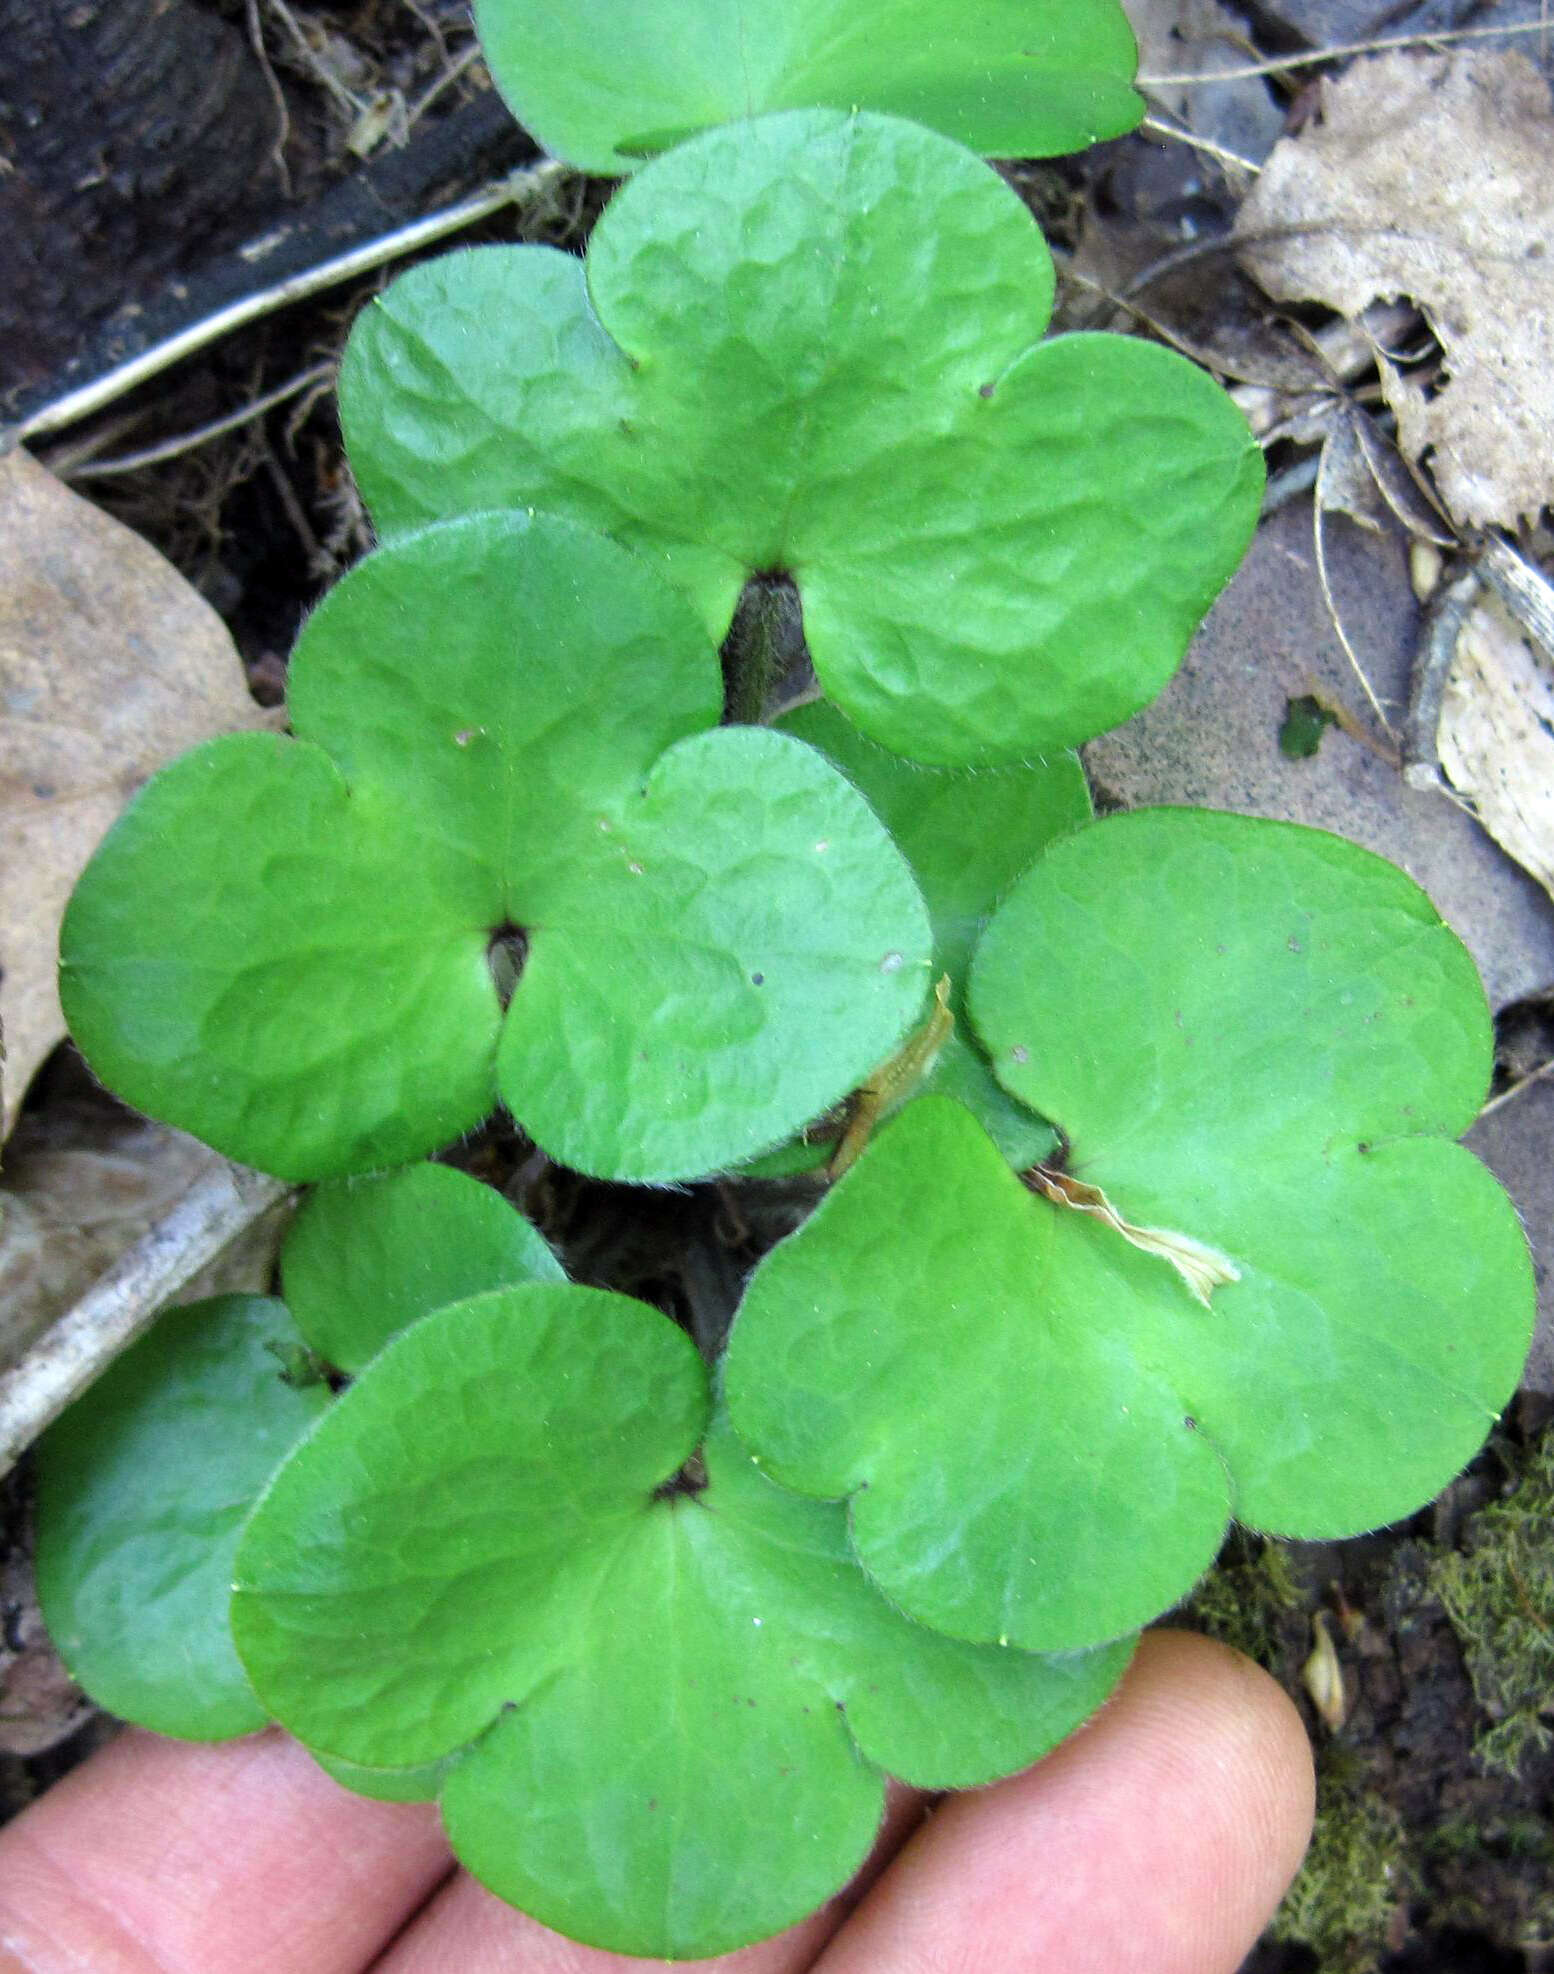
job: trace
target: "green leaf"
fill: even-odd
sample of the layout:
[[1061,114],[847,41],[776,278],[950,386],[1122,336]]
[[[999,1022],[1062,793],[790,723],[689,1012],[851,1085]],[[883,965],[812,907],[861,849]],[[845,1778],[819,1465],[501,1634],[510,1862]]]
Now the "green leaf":
[[833,706],[814,702],[791,711],[777,723],[824,754],[860,789],[911,865],[929,912],[934,936],[933,971],[950,978],[949,1007],[956,1025],[919,1088],[955,1097],[975,1114],[1011,1164],[1019,1169],[1051,1154],[1058,1141],[1046,1121],[1009,1097],[993,1076],[966,1018],[964,988],[974,947],[996,903],[1049,841],[1092,819],[1088,786],[1076,756],[1060,752],[1049,761],[976,771],[927,768],[892,755],[863,736]]
[[[336,588],[306,625],[292,669],[293,739],[238,735],[194,751],[148,783],[93,859],[72,900],[62,936],[62,994],[73,1033],[99,1076],[127,1100],[251,1164],[289,1178],[336,1176],[410,1161],[474,1127],[500,1097],[551,1157],[601,1177],[653,1181],[696,1176],[773,1146],[844,1094],[913,1026],[928,986],[929,928],[907,867],[855,790],[808,748],[764,729],[716,729],[722,690],[716,655],[677,595],[638,559],[561,521],[488,513],[414,535],[370,556]],[[506,1014],[487,950],[517,927],[528,953]]]
[[233,1627],[255,1684],[286,1725],[323,1756],[382,1770],[455,1757],[441,1791],[443,1815],[457,1855],[494,1891],[568,1934],[622,1953],[695,1957],[724,1951],[789,1924],[841,1886],[865,1856],[882,1814],[882,1769],[927,1787],[981,1782],[1036,1757],[1093,1709],[1120,1673],[1128,1648],[1059,1661],[959,1644],[910,1624],[872,1590],[848,1554],[843,1512],[778,1490],[715,1424],[694,1467],[710,1419],[708,1377],[687,1338],[656,1311],[606,1291],[537,1285],[485,1295],[417,1323],[383,1351],[279,1475],[250,1523],[238,1563]]
[[309,1196],[288,1236],[282,1260],[284,1292],[297,1326],[313,1349],[338,1370],[357,1374],[394,1334],[422,1315],[487,1290],[534,1281],[564,1281],[564,1270],[535,1228],[499,1192],[448,1166],[424,1164],[377,1176],[322,1185]]
[[593,234],[587,266],[545,247],[479,248],[411,269],[359,319],[344,361],[341,404],[354,471],[385,535],[469,509],[535,503],[601,528],[658,560],[721,641],[747,577],[786,574],[798,584],[809,646],[824,690],[860,728],[894,752],[941,764],[1036,758],[1119,723],[1155,695],[1176,667],[1193,628],[1239,560],[1259,512],[1262,460],[1239,412],[1205,373],[1164,348],[1125,336],[1069,335],[1041,344],[1054,290],[1050,254],[1024,206],[992,171],[944,137],[889,118],[804,110],[712,132],[649,166],[614,199]]
[[1533,1321],[1532,1275],[1515,1211],[1486,1171],[1445,1137],[1467,1127],[1489,1078],[1491,1029],[1472,963],[1411,880],[1368,853],[1318,831],[1186,810],[1116,816],[1056,841],[998,909],[972,967],[971,1010],[1005,1087],[1061,1128],[1067,1155],[1022,1188],[968,1116],[936,1098],[910,1107],[751,1282],[730,1338],[725,1383],[735,1426],[781,1481],[815,1495],[847,1498],[863,1564],[905,1611],[954,1634],[1056,1650],[1134,1627],[1185,1593],[1216,1551],[1227,1513],[1270,1533],[1336,1539],[1418,1508],[1473,1455],[1516,1383]]
[[284,1382],[277,1352],[298,1341],[282,1305],[251,1296],[226,1296],[167,1312],[45,1435],[37,1448],[37,1584],[47,1629],[73,1677],[107,1710],[164,1734],[216,1741],[254,1731],[267,1720],[236,1657],[226,1619],[239,1530],[251,1504],[294,1441],[330,1402],[327,1387],[296,1389]]
[[314,1760],[334,1781],[356,1793],[377,1801],[396,1802],[435,1802],[456,1756],[407,1768],[373,1768],[340,1760],[312,1751]]
[[735,8],[709,0],[689,0],[676,9],[671,27],[648,0],[583,0],[561,9],[532,0],[479,0],[476,23],[493,76],[517,116],[546,149],[595,173],[632,171],[643,156],[697,130],[769,110],[822,106],[890,111],[944,131],[987,156],[1035,157],[1076,150],[1134,128],[1143,108],[1131,86],[1137,49],[1117,0],[992,0],[969,13],[941,0],[880,0],[866,8],[845,0],[751,0]]

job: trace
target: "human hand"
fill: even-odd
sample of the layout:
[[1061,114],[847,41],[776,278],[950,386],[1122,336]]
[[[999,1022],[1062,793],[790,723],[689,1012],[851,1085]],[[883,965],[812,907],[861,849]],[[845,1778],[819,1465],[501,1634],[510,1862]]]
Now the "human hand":
[[[1234,1974],[1294,1872],[1309,1834],[1313,1790],[1308,1742],[1294,1707],[1276,1684],[1237,1653],[1188,1633],[1147,1634],[1120,1690],[1092,1722],[1032,1771],[925,1811],[922,1797],[897,1794],[869,1869],[849,1892],[780,1937],[697,1966],[719,1974]],[[274,1733],[205,1748],[128,1731],[0,1832],[0,1974],[454,1974],[646,1974],[659,1965],[578,1947],[502,1904],[453,1867],[430,1808],[373,1803],[338,1788],[295,1744]]]

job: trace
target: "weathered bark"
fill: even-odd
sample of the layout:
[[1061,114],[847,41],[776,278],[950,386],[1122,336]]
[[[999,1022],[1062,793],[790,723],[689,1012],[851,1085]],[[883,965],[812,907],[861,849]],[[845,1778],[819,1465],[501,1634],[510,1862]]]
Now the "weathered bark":
[[277,111],[260,67],[238,29],[188,0],[0,0],[0,390],[44,378],[76,349],[92,322],[135,292],[184,266],[218,233],[233,239],[249,224],[258,196],[273,204]]
[[22,422],[38,410],[106,375],[158,343],[256,293],[288,281],[456,201],[540,154],[494,91],[483,91],[438,120],[426,119],[403,149],[382,151],[311,203],[269,212],[238,248],[209,255],[187,278],[144,297],[131,315],[121,310],[81,341],[78,351],[37,384],[0,393],[0,419]]

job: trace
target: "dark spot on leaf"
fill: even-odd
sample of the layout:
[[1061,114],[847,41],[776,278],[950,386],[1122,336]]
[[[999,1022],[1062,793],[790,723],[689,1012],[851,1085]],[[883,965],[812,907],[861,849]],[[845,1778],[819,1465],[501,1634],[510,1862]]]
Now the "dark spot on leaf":
[[656,1811],[658,1807],[658,1802],[657,1798],[649,1798],[646,1806],[649,1811]]
[[528,937],[524,930],[511,921],[505,921],[491,932],[487,948],[487,963],[497,990],[500,1003],[504,1009],[508,1006],[522,972],[528,950]]
[[1184,1427],[1191,1431],[1196,1431],[1198,1427],[1198,1423],[1196,1419],[1193,1415],[1185,1415],[1183,1421]]
[[763,973],[759,972],[755,972],[750,975],[751,984],[758,987],[764,984],[765,977]]
[[978,387],[978,396],[985,400],[993,398],[995,391],[995,384],[987,383]]
[[1356,1148],[1359,1154],[1368,1156],[1372,1150],[1372,1146],[1370,1142],[1366,1141],[1360,1141]]

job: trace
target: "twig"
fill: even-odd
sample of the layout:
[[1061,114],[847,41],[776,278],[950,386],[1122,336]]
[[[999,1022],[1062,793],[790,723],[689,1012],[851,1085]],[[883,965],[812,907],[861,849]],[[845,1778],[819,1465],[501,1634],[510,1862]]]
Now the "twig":
[[292,195],[292,180],[284,149],[291,130],[289,112],[284,95],[266,49],[257,0],[246,0],[246,20],[248,36],[278,113],[278,128],[272,154],[279,172],[285,197],[289,200]]
[[1480,1121],[1506,1105],[1531,1086],[1543,1081],[1554,1075],[1554,1061],[1548,1061],[1534,1069],[1484,1104],[1479,1113],[1476,1121]]
[[320,82],[342,108],[358,118],[369,106],[351,90],[312,46],[305,32],[284,0],[265,0],[265,4],[286,29],[297,51],[299,60]]
[[448,58],[446,37],[434,16],[425,10],[420,0],[403,0],[403,3],[414,16],[436,45],[439,57],[445,62]]
[[1528,22],[1384,37],[1267,59],[1254,64],[1194,74],[1140,75],[1136,85],[1143,90],[1211,85],[1222,82],[1254,79],[1350,57],[1392,50],[1547,33],[1547,23]]
[[261,432],[256,435],[260,463],[269,477],[288,520],[304,549],[310,574],[316,577],[335,578],[340,572],[336,559],[324,550],[290,478],[270,443],[267,434]]
[[368,241],[350,251],[306,269],[273,286],[244,296],[78,389],[38,409],[6,434],[14,442],[59,430],[99,410],[137,386],[243,326],[471,226],[508,205],[531,202],[572,169],[561,161],[549,157],[512,173],[451,206]]
[[426,112],[447,87],[459,78],[480,56],[482,51],[478,41],[473,41],[452,60],[442,73],[407,111],[405,128],[407,133]]
[[125,1349],[148,1328],[161,1308],[289,1191],[285,1183],[225,1162],[189,1189],[167,1215],[114,1264],[14,1369],[0,1376],[0,1474],[7,1472],[30,1443]]
[[311,366],[264,395],[204,425],[142,449],[101,460],[89,460],[64,468],[59,477],[74,480],[122,475],[177,457],[249,422],[309,388],[334,376],[336,362],[331,358]]
[[1152,134],[1173,140],[1214,159],[1220,163],[1245,172],[1255,177],[1262,171],[1259,163],[1227,147],[1167,122],[1156,116],[1146,116],[1139,127]]
[[1397,735],[1350,641],[1332,592],[1325,554],[1324,519],[1329,503],[1325,497],[1326,488],[1330,483],[1330,461],[1334,456],[1332,435],[1330,433],[1320,452],[1313,506],[1313,535],[1316,569],[1321,590],[1334,632],[1388,740],[1396,747]]

